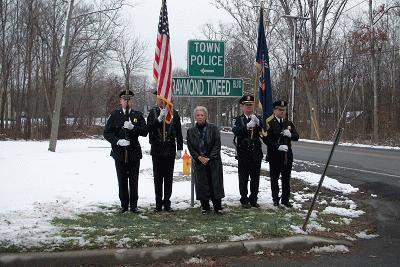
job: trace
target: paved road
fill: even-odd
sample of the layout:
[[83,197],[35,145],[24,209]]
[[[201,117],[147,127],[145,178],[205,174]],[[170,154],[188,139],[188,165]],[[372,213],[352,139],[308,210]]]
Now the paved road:
[[[400,266],[400,229],[399,225],[400,217],[400,150],[393,150],[344,146],[338,146],[335,151],[331,164],[327,171],[327,175],[340,181],[357,187],[363,192],[379,196],[365,200],[364,203],[369,206],[376,225],[379,237],[375,239],[358,241],[350,254],[340,255],[327,255],[299,261],[282,257],[253,260],[246,258],[239,258],[229,261],[227,265],[234,266],[349,266]],[[295,162],[293,167],[297,171],[310,171],[316,173],[322,173],[331,148],[330,144],[320,144],[298,141],[293,144]],[[233,134],[222,132],[221,137],[222,145],[233,148],[232,140]]]
[[[365,182],[383,182],[386,184],[400,187],[400,150],[395,150],[368,148],[349,146],[340,146],[335,149],[327,175],[333,177],[341,178],[345,182],[352,180],[355,185]],[[305,142],[300,141],[298,142],[293,142],[293,147],[295,163],[295,170],[304,170],[313,171],[317,173],[322,173],[325,164],[328,158],[331,148],[331,144],[325,144]],[[227,133],[221,132],[221,141],[223,145],[233,148],[234,147],[232,142],[233,136],[231,133]],[[264,153],[266,153],[266,147],[263,146]]]

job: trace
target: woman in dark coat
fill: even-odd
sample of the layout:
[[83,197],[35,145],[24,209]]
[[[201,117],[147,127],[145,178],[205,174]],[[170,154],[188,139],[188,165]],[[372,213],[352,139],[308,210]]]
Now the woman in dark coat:
[[210,211],[210,206],[209,201],[211,198],[215,213],[221,215],[223,214],[221,200],[225,195],[223,185],[223,172],[220,152],[221,146],[221,142],[219,129],[213,124],[207,122],[208,113],[206,108],[202,106],[199,106],[194,109],[194,114],[196,122],[195,126],[187,130],[187,145],[192,158],[192,166],[193,170],[192,174],[195,182],[196,194],[196,199],[200,200],[203,214],[204,214]]

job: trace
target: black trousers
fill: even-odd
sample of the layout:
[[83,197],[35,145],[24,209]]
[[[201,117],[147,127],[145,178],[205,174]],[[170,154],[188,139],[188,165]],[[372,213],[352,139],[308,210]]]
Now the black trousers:
[[139,174],[140,160],[136,160],[138,161],[130,162],[126,163],[122,161],[115,161],[116,170],[118,179],[119,191],[119,196],[121,203],[121,207],[128,210],[128,205],[132,209],[137,207],[138,193],[138,178]]
[[[152,156],[153,168],[154,181],[156,202],[156,207],[161,208],[163,204],[166,208],[170,207],[171,203],[170,198],[172,193],[173,173],[175,160],[175,156],[171,156],[167,157],[163,156]],[[163,183],[164,185],[164,200],[163,197]]]
[[[210,196],[215,211],[223,209],[222,208],[222,200],[219,198],[215,198],[215,196],[212,184],[211,177],[211,170],[209,166],[207,166],[207,176],[209,188]],[[202,209],[205,210],[210,210],[210,206],[209,199],[201,199],[200,201]]]
[[[239,159],[238,162],[239,187],[239,191],[241,196],[240,200],[241,204],[257,203],[258,198],[259,186],[260,176],[261,160],[247,160]],[[249,176],[250,178],[250,194],[248,198],[248,186]]]
[[292,162],[289,162],[285,165],[282,160],[281,162],[270,162],[270,178],[271,184],[272,198],[274,202],[279,202],[279,185],[278,181],[281,174],[282,189],[281,200],[282,203],[286,203],[289,201],[290,193],[290,181],[292,166]]

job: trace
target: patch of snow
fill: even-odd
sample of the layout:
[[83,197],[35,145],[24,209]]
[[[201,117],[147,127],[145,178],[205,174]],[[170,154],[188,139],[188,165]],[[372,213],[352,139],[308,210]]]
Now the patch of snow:
[[[357,192],[359,189],[354,187],[349,184],[345,184],[341,183],[338,181],[327,176],[325,176],[324,181],[322,185],[322,187],[329,189],[333,191],[338,191],[344,194],[349,194]],[[306,183],[311,185],[316,186],[318,185],[321,177],[321,175],[319,174],[308,172],[300,172],[292,171],[292,177],[301,180]]]
[[314,196],[314,194],[310,193],[305,194],[301,192],[294,192],[292,193],[294,201],[298,202],[303,203],[313,198]]
[[296,234],[302,234],[306,235],[308,234],[305,230],[304,232],[300,226],[292,225],[290,225],[291,231],[292,232]]
[[356,241],[357,239],[353,237],[346,235],[348,234],[342,233],[338,233],[335,235],[341,236],[350,241]]
[[320,254],[321,253],[348,253],[349,251],[348,247],[343,245],[327,245],[329,246],[318,247],[314,247],[308,252]]
[[365,231],[362,231],[358,233],[355,234],[358,238],[363,239],[371,239],[375,238],[379,236],[378,234],[369,234],[368,235],[367,230],[363,230]]
[[237,236],[236,235],[232,236],[229,237],[229,241],[241,241],[254,239],[254,236],[253,235],[249,233],[247,233]]
[[204,236],[198,235],[194,235],[196,236],[191,236],[191,238],[196,239],[204,243],[208,242],[206,241],[208,240],[203,237]]
[[206,261],[205,260],[199,257],[193,257],[190,259],[185,261],[184,263],[187,264],[202,264]]
[[346,208],[327,206],[322,212],[322,213],[327,214],[333,214],[346,217],[353,218],[357,218],[365,213],[364,211],[360,210],[346,209]]
[[130,245],[128,243],[132,241],[132,239],[127,237],[126,237],[124,238],[123,238],[117,241],[116,246],[118,248],[130,248]]
[[[357,143],[342,142],[344,143],[339,143],[339,146],[351,146],[355,147],[374,148],[381,149],[396,150],[400,150],[400,147],[387,146],[375,145],[355,144]],[[320,141],[305,139],[299,139],[299,141],[313,143],[327,144],[331,144],[332,146],[333,142],[331,141]]]

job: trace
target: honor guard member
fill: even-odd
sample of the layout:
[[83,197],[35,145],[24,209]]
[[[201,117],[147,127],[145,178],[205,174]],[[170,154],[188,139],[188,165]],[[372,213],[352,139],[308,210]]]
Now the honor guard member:
[[[165,211],[171,211],[171,203],[170,199],[172,192],[173,174],[175,159],[180,159],[183,148],[183,140],[181,126],[180,117],[177,111],[173,109],[173,118],[170,124],[165,123],[164,121],[168,111],[164,108],[165,104],[162,99],[157,98],[157,106],[150,110],[147,119],[147,125],[149,133],[149,141],[151,145],[150,153],[152,157],[156,204],[155,212],[161,211],[163,206]],[[157,90],[153,94],[157,95]],[[163,196],[163,190],[164,192],[164,199]]]
[[[235,136],[234,143],[236,139],[236,146],[238,165],[239,189],[241,197],[240,200],[243,208],[258,207],[260,206],[257,202],[258,198],[260,174],[261,162],[263,157],[262,148],[262,144],[260,138],[260,133],[262,130],[262,118],[259,116],[254,114],[254,97],[251,95],[244,95],[239,101],[243,114],[235,118],[233,122],[233,126],[232,130]],[[250,178],[250,194],[248,197],[248,186],[249,176]]]
[[281,195],[281,203],[285,206],[290,208],[293,205],[289,202],[290,192],[290,181],[293,159],[293,155],[291,145],[291,141],[298,141],[299,136],[293,123],[286,118],[287,101],[280,100],[273,103],[273,119],[267,122],[267,135],[264,140],[267,145],[268,149],[267,153],[270,167],[270,177],[273,202],[274,206],[279,206],[279,187],[278,180],[281,175],[282,192]]
[[110,155],[114,158],[118,180],[119,192],[119,196],[121,203],[121,213],[127,212],[130,205],[130,212],[139,213],[137,206],[138,194],[138,179],[140,163],[142,156],[141,147],[137,137],[147,135],[147,129],[145,120],[142,113],[133,109],[133,98],[134,94],[132,91],[122,90],[119,94],[121,108],[113,111],[107,121],[104,132],[105,139],[111,143],[112,149]]

